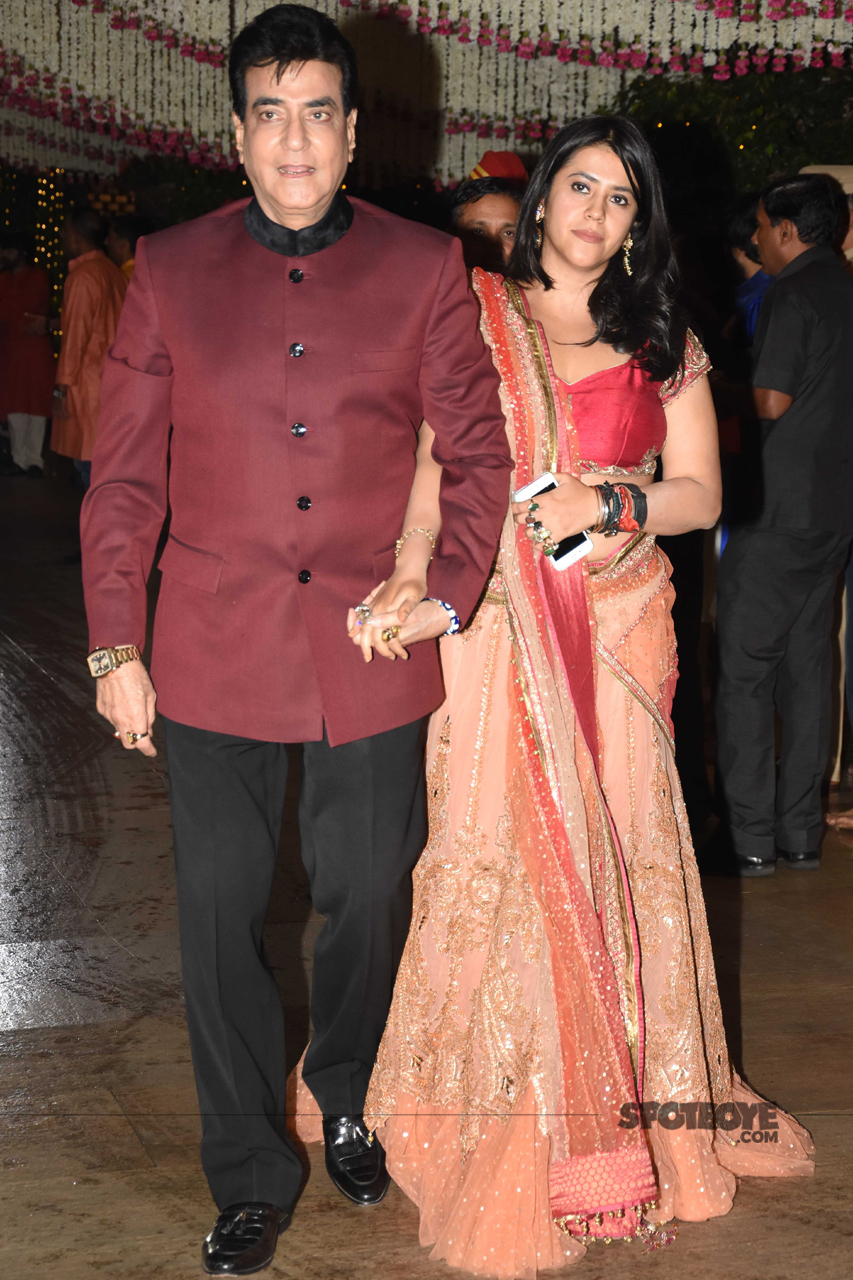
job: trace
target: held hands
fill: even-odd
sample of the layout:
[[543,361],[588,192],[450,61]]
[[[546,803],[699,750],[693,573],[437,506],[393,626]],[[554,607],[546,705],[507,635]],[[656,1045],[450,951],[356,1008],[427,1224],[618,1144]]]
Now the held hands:
[[[120,666],[97,680],[96,706],[98,711],[114,728],[118,739],[126,750],[137,750],[150,758],[158,755],[150,736],[155,718],[156,694],[145,666],[140,660],[133,660]],[[128,733],[141,735],[135,743],[129,740]]]
[[[394,660],[398,657],[407,660],[406,646],[419,641],[438,637],[448,629],[448,615],[441,605],[423,598],[426,591],[426,582],[398,570],[388,581],[379,584],[364,600],[371,608],[371,618],[360,626],[353,609],[348,612],[347,625],[348,633],[353,643],[361,648],[365,662],[372,660],[374,650],[381,656]],[[382,639],[382,631],[392,626],[400,626],[399,635],[387,641]]]
[[[554,542],[558,543],[563,539],[588,529],[597,523],[599,512],[598,496],[592,488],[570,474],[556,473],[558,488],[536,496],[532,501],[539,504],[532,517],[541,522],[550,533]],[[529,521],[530,511],[530,501],[512,503],[512,510],[516,525],[527,529],[527,537],[534,542],[532,525]]]
[[24,328],[25,334],[38,335],[45,335],[49,330],[49,321],[47,316],[34,313],[25,312],[25,317],[29,322]]

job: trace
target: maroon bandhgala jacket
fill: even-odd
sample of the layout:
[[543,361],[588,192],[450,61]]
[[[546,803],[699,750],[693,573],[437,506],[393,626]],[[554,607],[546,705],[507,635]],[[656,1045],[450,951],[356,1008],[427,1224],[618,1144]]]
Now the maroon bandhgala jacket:
[[391,572],[414,474],[418,427],[425,418],[435,432],[434,456],[442,466],[442,534],[429,574],[429,594],[451,604],[465,625],[487,580],[507,506],[511,466],[496,374],[482,337],[457,240],[354,199],[353,223],[338,241],[309,255],[289,257],[263,246],[245,229],[244,200],[141,241],[115,341],[106,358],[92,483],[82,514],[84,582],[92,648],[145,642],[146,584],[168,507],[172,510],[169,538],[159,563],[163,576],[155,622],[151,668],[161,713],[190,726],[266,741],[328,740],[333,746],[406,724],[434,710],[444,698],[436,644],[412,645],[409,662],[376,659],[368,665],[346,634],[346,612]]

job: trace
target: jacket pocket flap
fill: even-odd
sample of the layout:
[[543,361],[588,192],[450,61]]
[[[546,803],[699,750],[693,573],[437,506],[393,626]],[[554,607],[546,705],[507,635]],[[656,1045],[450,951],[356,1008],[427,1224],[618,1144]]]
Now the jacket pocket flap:
[[224,563],[223,558],[214,553],[195,548],[176,539],[170,535],[159,561],[158,567],[164,574],[178,582],[212,594],[217,592]]

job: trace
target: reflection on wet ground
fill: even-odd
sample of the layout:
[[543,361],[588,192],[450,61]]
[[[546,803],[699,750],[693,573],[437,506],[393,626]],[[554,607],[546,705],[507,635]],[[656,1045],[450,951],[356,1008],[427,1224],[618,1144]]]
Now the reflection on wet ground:
[[[91,682],[85,670],[86,634],[78,567],[64,561],[75,550],[78,497],[62,480],[0,479],[0,1221],[0,1275],[18,1280],[90,1277],[183,1279],[200,1275],[199,1246],[215,1212],[197,1162],[199,1122],[183,1019],[166,779],[162,754],[154,761],[120,750],[94,711]],[[731,1276],[732,1280],[833,1280],[849,1274],[853,1116],[849,1095],[853,836],[828,838],[822,870],[739,884],[708,880],[706,890],[730,1038],[753,1085],[803,1119],[818,1141],[818,1175],[808,1182],[745,1182],[731,1216],[705,1224],[682,1224],[677,1244],[660,1254],[599,1246],[577,1268],[578,1280]],[[319,1151],[308,1151],[313,1173],[270,1275],[303,1280],[371,1280],[379,1266],[387,1280],[423,1280],[457,1275],[418,1247],[416,1211],[395,1187],[377,1210],[363,1211],[345,1202],[328,1183]],[[289,794],[280,862],[267,922],[266,945],[282,991],[292,1060],[305,1044],[311,947],[317,930],[296,845],[294,799]]]

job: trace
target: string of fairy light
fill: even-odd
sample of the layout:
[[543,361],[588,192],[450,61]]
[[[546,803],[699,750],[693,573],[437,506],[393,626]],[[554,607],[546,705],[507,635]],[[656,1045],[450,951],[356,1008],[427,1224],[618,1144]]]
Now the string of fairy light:
[[47,271],[50,278],[54,300],[58,300],[63,285],[64,267],[61,245],[61,231],[65,208],[64,189],[64,169],[43,169],[37,177],[37,204],[34,263]]
[[17,170],[3,168],[2,173],[2,214],[6,228],[11,226],[12,214],[16,204],[17,196]]

